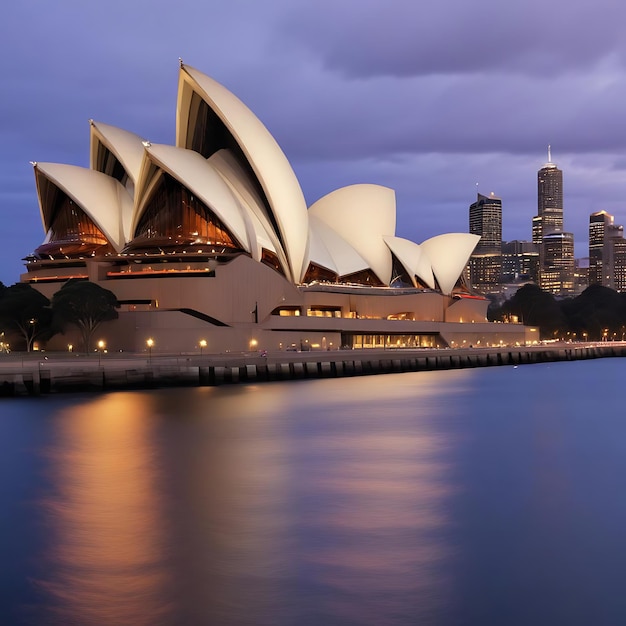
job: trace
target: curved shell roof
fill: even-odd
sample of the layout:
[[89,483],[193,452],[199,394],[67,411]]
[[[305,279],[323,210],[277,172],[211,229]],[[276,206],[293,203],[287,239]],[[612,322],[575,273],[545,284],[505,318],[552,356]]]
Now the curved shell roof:
[[[36,163],[34,167],[37,174],[45,177],[72,198],[98,227],[117,251],[122,249],[127,238],[127,234],[123,232],[123,225],[125,221],[129,221],[133,210],[132,201],[129,194],[118,181],[100,172],[76,166],[52,163]],[[50,229],[51,216],[49,212],[49,207],[45,206],[39,192],[39,198],[42,221],[46,232]]]
[[435,276],[443,293],[447,295],[451,293],[457,281],[468,262],[470,256],[480,239],[480,236],[466,233],[449,233],[436,236],[423,242],[421,246],[428,256]]
[[312,214],[309,216],[310,232],[310,242],[309,257],[310,261],[334,271],[339,276],[349,275],[369,268],[368,264],[346,240],[323,221]]
[[314,216],[341,235],[367,263],[382,282],[388,285],[391,278],[392,266],[392,258],[382,237],[395,235],[396,216],[395,193],[392,189],[378,185],[368,184],[358,184],[338,189],[323,197],[313,204],[309,210],[310,215]]
[[[175,178],[196,195],[213,211],[247,251],[250,251],[250,246],[246,221],[243,216],[244,211],[236,197],[232,193],[229,187],[203,156],[196,152],[173,146],[159,144],[157,145],[147,145],[145,149],[148,159]],[[141,204],[137,208],[132,225],[132,231],[134,232],[144,211],[149,194],[145,194]],[[150,169],[144,166],[142,170],[142,176],[147,176]],[[138,188],[144,189],[146,181],[142,180]]]
[[90,169],[96,169],[97,156],[99,142],[107,147],[118,159],[133,182],[136,183],[139,177],[143,158],[143,139],[134,133],[116,127],[91,120],[90,125]]
[[391,251],[398,259],[416,285],[414,277],[417,276],[431,289],[435,289],[435,282],[430,261],[427,255],[418,244],[406,239],[397,237],[384,237],[383,239]]
[[305,271],[305,258],[307,250],[308,229],[306,204],[300,185],[290,164],[277,142],[262,123],[244,103],[222,85],[190,66],[182,65],[180,71],[177,117],[177,146],[184,146],[189,118],[190,89],[197,92],[223,122],[245,155],[266,195],[280,232],[280,237],[289,262],[290,273],[295,281],[300,281]]
[[247,213],[253,232],[250,239],[251,242],[256,241],[256,245],[251,243],[251,253],[255,260],[261,260],[262,251],[263,247],[273,252],[277,255],[283,268],[288,269],[287,259],[279,239],[268,219],[263,208],[263,204],[254,186],[231,153],[227,150],[219,150],[210,157],[208,161],[215,171],[220,175],[243,206],[247,209]]
[[[220,84],[194,68],[180,64],[177,109],[177,146],[152,145],[135,134],[110,125],[90,121],[90,169],[50,163],[35,164],[41,214],[44,229],[49,233],[52,216],[44,192],[49,182],[60,188],[82,208],[119,252],[130,242],[161,171],[166,172],[196,195],[212,210],[242,247],[257,261],[263,260],[263,250],[274,253],[282,266],[286,277],[299,284],[312,261],[341,277],[371,269],[384,285],[390,283],[394,255],[411,275],[433,289],[437,283],[444,293],[450,294],[480,237],[464,233],[451,233],[431,238],[419,245],[395,235],[396,221],[395,191],[386,187],[372,184],[357,184],[338,189],[321,198],[307,210],[301,187],[284,153],[260,120],[233,94]],[[126,188],[107,171],[115,166],[117,177],[121,174],[114,159],[102,165],[101,145],[108,149],[128,174]],[[194,134],[203,150],[205,157],[185,144]],[[99,166],[109,173],[96,171]]]

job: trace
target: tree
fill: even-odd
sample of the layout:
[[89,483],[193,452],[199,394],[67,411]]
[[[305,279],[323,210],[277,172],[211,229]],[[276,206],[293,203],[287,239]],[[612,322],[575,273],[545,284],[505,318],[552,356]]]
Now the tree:
[[621,294],[607,287],[597,284],[593,284],[575,298],[563,302],[562,307],[572,329],[579,336],[587,335],[590,339],[599,340],[608,336],[618,335],[621,337],[626,319],[626,308],[624,299]]
[[54,334],[52,328],[52,315],[49,299],[28,284],[18,283],[0,291],[0,330],[8,334],[15,333],[24,340],[26,350],[30,352],[36,340],[45,340]]
[[540,327],[541,337],[548,338],[553,337],[555,333],[565,333],[568,328],[568,322],[559,304],[552,294],[543,291],[537,286],[533,284],[527,284],[520,288],[513,297],[504,303],[497,314],[501,319],[505,319],[511,315],[516,315],[524,325]]
[[103,322],[117,319],[119,304],[115,295],[110,291],[88,281],[71,279],[52,297],[52,307],[55,328],[63,332],[69,324],[77,327],[82,337],[83,347],[86,352],[90,351],[91,342],[94,332]]

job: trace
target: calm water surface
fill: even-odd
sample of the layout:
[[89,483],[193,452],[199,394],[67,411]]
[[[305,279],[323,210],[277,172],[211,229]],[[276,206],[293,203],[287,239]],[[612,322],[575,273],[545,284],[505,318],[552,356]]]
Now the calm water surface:
[[225,387],[0,400],[1,537],[0,624],[157,626],[206,625],[615,625],[626,624],[626,413],[623,401],[626,360],[608,359],[595,361]]

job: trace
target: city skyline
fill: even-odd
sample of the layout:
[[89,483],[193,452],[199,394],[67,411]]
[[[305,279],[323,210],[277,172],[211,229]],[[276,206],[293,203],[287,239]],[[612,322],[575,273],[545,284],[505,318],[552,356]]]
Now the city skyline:
[[[565,9],[562,1],[546,7],[534,1],[513,9],[484,1],[468,8],[458,0],[424,10],[408,2],[358,3],[305,2],[296,7],[283,0],[258,5],[249,1],[204,9],[183,1],[178,7],[152,2],[149,14],[142,4],[77,7],[64,1],[35,10],[18,4],[5,8],[1,66],[6,96],[2,101],[0,200],[3,221],[0,280],[6,284],[16,283],[23,266],[21,260],[44,241],[31,161],[65,162],[85,166],[89,137],[89,119],[134,130],[150,141],[171,143],[171,114],[179,56],[192,65],[203,66],[257,112],[293,163],[309,206],[332,188],[369,181],[396,189],[399,235],[419,242],[447,231],[467,232],[467,207],[477,193],[494,193],[503,200],[503,240],[531,239],[530,219],[536,212],[536,172],[544,162],[547,145],[552,144],[553,159],[565,173],[564,188],[565,230],[575,233],[576,257],[587,256],[588,215],[604,209],[624,223],[626,139],[620,136],[623,97],[626,93],[624,44],[619,37],[620,9],[607,0],[590,7],[568,7],[568,28],[553,33],[548,26]],[[489,47],[472,38],[473,27],[489,23]],[[592,44],[586,33],[602,25],[603,39]],[[547,23],[535,24],[534,16],[540,5]]]

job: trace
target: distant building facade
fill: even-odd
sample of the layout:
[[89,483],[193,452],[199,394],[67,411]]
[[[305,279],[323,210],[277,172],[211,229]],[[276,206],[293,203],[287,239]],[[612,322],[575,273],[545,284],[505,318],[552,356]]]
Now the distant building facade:
[[599,284],[620,291],[626,291],[626,243],[623,226],[614,224],[614,217],[605,211],[600,211],[591,214],[589,218],[589,284]]
[[589,285],[594,284],[605,284],[606,280],[605,276],[607,267],[607,260],[605,250],[605,242],[607,238],[607,232],[610,226],[613,225],[614,217],[605,211],[600,211],[591,214],[589,218]]
[[613,270],[612,276],[608,286],[617,291],[624,292],[626,291],[626,240],[622,237],[611,242],[609,254],[609,262],[611,263]]
[[539,268],[539,252],[540,244],[528,241],[518,240],[502,243],[502,278],[503,282],[513,282],[529,280],[534,282],[538,282]]
[[574,245],[573,234],[568,232],[553,232],[543,236],[542,247],[542,266],[540,270],[540,286],[542,290],[558,295],[570,295],[574,293]]
[[502,278],[502,201],[493,192],[488,196],[478,193],[476,202],[472,203],[469,208],[469,228],[471,234],[478,235],[480,239],[470,258],[469,268],[470,280],[472,286],[479,291],[485,293],[494,293],[500,290]]
[[577,295],[583,292],[589,285],[589,257],[582,257],[584,258],[575,259],[574,276],[574,294]]

